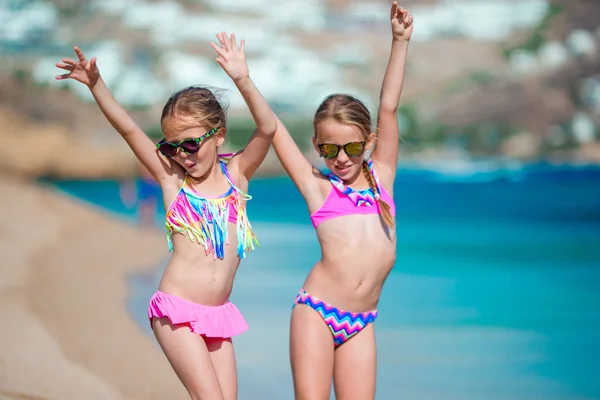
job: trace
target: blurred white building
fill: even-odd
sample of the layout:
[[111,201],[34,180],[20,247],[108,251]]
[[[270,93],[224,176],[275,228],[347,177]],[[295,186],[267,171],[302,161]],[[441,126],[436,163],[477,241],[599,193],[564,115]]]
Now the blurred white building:
[[[89,13],[104,13],[118,19],[126,29],[148,32],[149,45],[160,51],[157,65],[127,65],[121,46],[108,40],[86,50],[86,54],[97,57],[103,76],[119,100],[126,105],[142,105],[162,99],[169,93],[189,85],[198,84],[231,89],[228,95],[233,109],[246,107],[234,86],[215,60],[216,56],[208,44],[216,40],[215,33],[220,31],[235,32],[238,39],[246,39],[248,61],[253,79],[268,100],[283,107],[292,107],[301,112],[312,112],[316,104],[331,91],[349,92],[360,96],[371,105],[373,100],[342,78],[341,69],[348,66],[368,66],[374,54],[364,43],[338,41],[320,52],[296,40],[295,32],[318,36],[343,20],[343,25],[355,30],[376,25],[389,30],[389,4],[385,2],[351,1],[338,13],[329,9],[326,2],[318,0],[290,0],[282,3],[269,0],[243,0],[232,2],[217,0],[204,0],[194,13],[174,0],[155,1],[143,0],[94,0],[88,9]],[[441,0],[434,5],[418,5],[410,9],[416,20],[415,40],[432,40],[445,35],[461,36],[483,42],[497,42],[506,38],[515,30],[530,27],[539,22],[548,7],[547,0],[488,0]],[[58,12],[50,1],[32,1],[25,7],[14,7],[18,2],[0,3],[0,39],[25,40],[27,33],[40,29],[52,30],[58,28]],[[548,64],[557,65],[564,61],[564,50],[555,46],[542,49],[537,60],[531,54],[517,53],[511,61],[512,67],[524,74]],[[54,76],[60,72],[52,64],[67,54],[58,54],[40,61],[35,71],[36,81],[54,84]],[[574,35],[569,46],[580,52],[590,51],[581,35]],[[184,45],[190,43],[206,45],[206,49],[194,55],[182,50]],[[90,100],[85,88],[67,83],[84,98]]]

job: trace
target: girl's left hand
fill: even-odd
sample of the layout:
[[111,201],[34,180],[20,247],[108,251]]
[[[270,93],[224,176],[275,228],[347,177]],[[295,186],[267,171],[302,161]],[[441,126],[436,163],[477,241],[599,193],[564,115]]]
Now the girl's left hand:
[[392,5],[390,14],[393,36],[394,40],[400,40],[409,41],[411,37],[413,29],[413,18],[407,9],[398,6],[398,4],[395,0]]
[[230,78],[234,81],[238,81],[243,79],[249,77],[249,73],[245,55],[245,43],[242,39],[239,48],[236,42],[235,35],[232,33],[228,39],[226,32],[217,33],[216,36],[220,43],[220,46],[212,42],[210,44],[219,56],[216,60],[221,66]]

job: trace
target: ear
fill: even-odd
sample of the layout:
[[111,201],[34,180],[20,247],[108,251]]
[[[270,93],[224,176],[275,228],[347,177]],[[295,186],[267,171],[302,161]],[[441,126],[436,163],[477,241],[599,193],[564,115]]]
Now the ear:
[[220,127],[215,135],[215,138],[217,147],[218,147],[222,146],[225,140],[226,129],[224,127]]
[[312,141],[314,147],[317,152],[320,156],[320,152],[319,150],[317,141],[316,137],[313,136]]
[[375,147],[376,141],[376,134],[371,132],[367,138],[365,146],[366,149],[364,155],[364,159],[366,160],[371,157],[372,154]]

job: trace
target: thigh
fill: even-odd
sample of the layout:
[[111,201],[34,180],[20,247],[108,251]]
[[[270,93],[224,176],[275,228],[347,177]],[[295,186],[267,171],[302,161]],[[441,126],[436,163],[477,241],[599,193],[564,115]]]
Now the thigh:
[[335,352],[334,375],[334,385],[337,400],[345,400],[354,399],[367,400],[375,398],[376,375],[376,346],[374,326],[371,322],[357,334],[338,347]]
[[222,391],[224,400],[233,400],[237,399],[237,390],[238,388],[236,362],[232,340],[229,338],[205,338],[205,342]]
[[334,344],[332,335],[321,315],[307,305],[299,304],[294,307],[292,314],[290,332],[290,357],[294,384],[295,400],[328,400],[330,396],[334,358]]
[[172,325],[167,318],[159,319],[155,317],[152,321],[152,327],[157,340],[171,365],[193,400],[202,399],[223,399],[223,397],[217,376],[206,344],[202,336],[191,332],[188,326],[182,325]]

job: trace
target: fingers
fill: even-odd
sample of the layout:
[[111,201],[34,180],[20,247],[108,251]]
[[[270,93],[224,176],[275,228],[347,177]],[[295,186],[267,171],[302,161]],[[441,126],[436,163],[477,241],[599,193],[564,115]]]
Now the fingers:
[[55,77],[56,80],[62,80],[66,79],[70,77],[70,73],[68,74],[64,74],[56,76]]
[[404,22],[405,21],[408,14],[408,10],[406,8],[398,7],[397,16],[397,17],[400,22]]
[[225,48],[225,45],[224,40],[221,33],[216,33],[216,36],[222,48]]
[[225,57],[227,53],[226,52],[223,48],[217,45],[213,42],[210,42],[211,47],[220,55],[218,56]]
[[72,71],[74,67],[72,65],[64,63],[55,63],[56,67],[69,71]]
[[393,2],[391,13],[392,14],[391,19],[393,20],[397,19],[400,24],[401,22],[406,29],[412,24],[413,20],[412,16],[406,8],[401,7],[397,5],[397,2]]
[[73,66],[75,66],[77,63],[78,62],[67,58],[63,58],[62,61],[63,63]]
[[223,57],[220,57],[216,58],[217,63],[219,63],[219,65],[223,68],[225,68],[226,62],[224,58]]
[[74,50],[80,62],[82,62],[86,61],[85,57],[83,53],[79,47],[75,45]]
[[236,42],[235,35],[233,32],[230,37],[230,39],[231,49],[236,50],[238,50],[237,44]]
[[96,61],[96,57],[93,57],[85,66],[86,71],[90,71],[95,68]]
[[221,42],[222,44],[225,48],[225,50],[230,51],[231,49],[231,48],[226,32],[223,31],[221,34],[222,40]]
[[239,50],[243,52],[245,48],[245,43],[243,39],[240,43],[239,48],[237,42],[234,32],[228,37],[226,32],[223,32],[215,34],[221,46],[216,45],[212,42],[210,43],[213,48],[221,57],[225,57],[226,54],[231,51],[237,51]]
[[[227,52],[230,50],[230,45],[229,41],[225,32],[220,32],[222,33],[217,33],[216,36],[221,44],[220,48],[222,51]],[[218,53],[222,56],[224,54]]]
[[240,51],[241,53],[245,53],[245,41],[246,40],[242,39],[240,45]]
[[396,18],[397,10],[398,5],[396,1],[395,0],[392,4],[390,12],[390,20]]
[[406,28],[411,25],[412,21],[412,16],[406,8],[399,8],[398,12],[399,14],[398,20],[402,23],[403,23],[404,27]]

